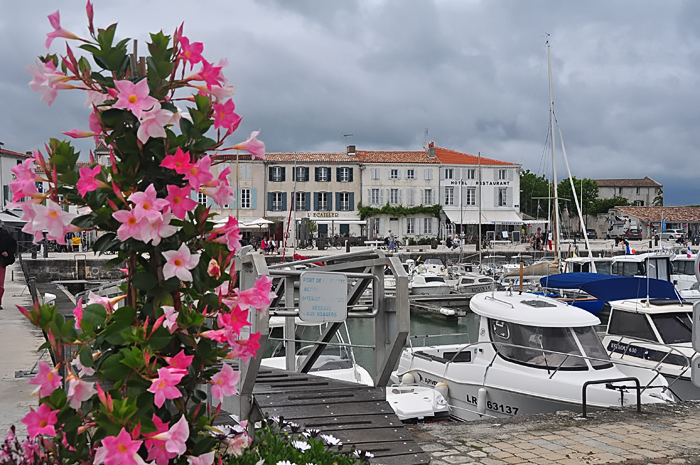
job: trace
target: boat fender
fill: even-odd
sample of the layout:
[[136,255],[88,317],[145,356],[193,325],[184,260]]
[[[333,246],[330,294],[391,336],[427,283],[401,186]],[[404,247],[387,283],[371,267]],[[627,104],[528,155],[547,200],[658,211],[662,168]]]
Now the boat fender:
[[415,379],[414,375],[410,372],[406,372],[402,377],[401,380],[401,384],[404,385],[408,385],[415,384]]
[[483,387],[478,390],[477,401],[477,411],[478,413],[483,415],[486,411],[487,401],[487,390]]
[[438,382],[435,387],[435,391],[439,393],[443,398],[447,399],[449,389],[447,384],[443,382]]

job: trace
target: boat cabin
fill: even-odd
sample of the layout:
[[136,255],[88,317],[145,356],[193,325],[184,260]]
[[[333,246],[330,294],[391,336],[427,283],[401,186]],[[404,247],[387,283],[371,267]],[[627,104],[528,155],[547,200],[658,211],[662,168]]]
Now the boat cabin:
[[670,255],[664,254],[649,253],[645,254],[617,256],[613,258],[613,262],[611,268],[611,274],[621,276],[633,276],[646,277],[668,281],[671,280],[672,269]]
[[[611,275],[611,267],[613,259],[609,257],[573,257],[565,260],[566,264],[566,272],[577,272],[606,274]],[[595,272],[591,264],[592,262],[595,267]]]

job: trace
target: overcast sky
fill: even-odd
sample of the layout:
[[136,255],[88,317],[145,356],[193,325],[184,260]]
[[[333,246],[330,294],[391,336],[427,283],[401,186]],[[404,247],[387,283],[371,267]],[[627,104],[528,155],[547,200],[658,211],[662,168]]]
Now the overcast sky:
[[[551,175],[551,151],[547,145],[549,118],[546,33],[551,41],[555,110],[574,176],[595,178],[652,178],[664,185],[667,205],[699,204],[700,88],[700,1],[598,1],[576,2],[547,1],[391,0],[344,1],[316,0],[187,0],[95,0],[95,25],[101,28],[118,21],[117,38],[137,38],[144,52],[149,31],[171,33],[183,20],[189,40],[204,42],[204,56],[212,63],[227,57],[226,76],[236,88],[235,104],[244,121],[230,142],[243,140],[257,128],[269,151],[342,151],[347,143],[364,150],[421,149],[426,139],[446,148],[517,163],[538,174]],[[51,137],[62,137],[60,131],[88,128],[83,92],[63,90],[49,109],[28,86],[30,76],[23,68],[45,51],[45,34],[52,29],[46,16],[59,8],[64,28],[87,38],[84,1],[50,0],[15,1],[0,0],[0,138],[6,149],[22,152],[41,147]],[[50,52],[65,53],[64,39],[57,39]],[[560,177],[565,174],[563,159],[558,158]]]

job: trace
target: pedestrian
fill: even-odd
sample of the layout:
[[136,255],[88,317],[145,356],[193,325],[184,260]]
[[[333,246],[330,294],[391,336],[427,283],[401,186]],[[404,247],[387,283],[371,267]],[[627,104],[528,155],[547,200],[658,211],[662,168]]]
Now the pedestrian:
[[453,250],[453,242],[451,236],[452,235],[448,235],[447,239],[446,240],[446,246],[448,249]]
[[0,222],[0,309],[2,309],[2,300],[5,290],[4,282],[5,282],[6,267],[14,263],[17,246],[17,242],[3,226],[2,222]]
[[267,242],[267,238],[265,237],[264,236],[261,240],[260,245],[260,249],[262,252],[262,254],[267,254],[268,247]]
[[393,251],[395,250],[395,237],[391,230],[389,230],[389,241],[388,250]]

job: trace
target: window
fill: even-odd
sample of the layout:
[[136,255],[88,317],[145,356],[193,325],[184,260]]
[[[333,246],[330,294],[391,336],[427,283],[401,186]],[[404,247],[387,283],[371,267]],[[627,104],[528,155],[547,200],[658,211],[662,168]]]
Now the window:
[[370,203],[374,205],[376,205],[380,204],[380,189],[376,188],[375,189],[371,189],[371,194]]
[[251,189],[249,188],[244,188],[240,189],[240,208],[243,209],[250,209],[251,207]]
[[340,182],[352,182],[352,168],[346,167],[339,167],[338,170],[337,180]]
[[309,180],[309,168],[307,167],[298,166],[294,168],[295,178],[295,180],[299,182],[308,182]]
[[433,200],[432,189],[425,189],[424,191],[424,195],[423,204],[426,205],[433,205]]
[[499,188],[498,193],[498,205],[501,206],[507,206],[507,189],[505,188]]
[[350,193],[346,192],[341,192],[340,195],[340,211],[350,211]]
[[296,211],[300,211],[307,210],[307,193],[305,192],[296,192],[295,197],[294,207]]
[[499,169],[498,172],[498,179],[501,180],[506,180],[507,178],[507,171],[504,169]]
[[406,234],[415,234],[415,218],[407,218],[406,221]]
[[646,314],[628,312],[617,310],[613,310],[610,319],[609,330],[609,334],[614,335],[624,335],[633,338],[644,339],[654,341],[658,340],[652,329]]
[[380,172],[379,168],[371,168],[371,179],[376,180],[380,179]]
[[681,312],[677,313],[657,314],[650,316],[661,336],[663,342],[667,344],[686,343],[692,342],[692,331],[693,317],[692,312]]
[[621,186],[619,189],[619,195],[622,195],[623,193],[623,189]]
[[644,206],[644,201],[642,200],[635,200],[635,206]]
[[283,205],[284,193],[280,192],[273,192],[269,194],[270,201],[271,203],[270,210],[275,211],[285,211],[285,206]]
[[466,205],[476,205],[476,188],[474,187],[468,187],[466,190],[466,197],[465,201]]
[[450,186],[449,186],[445,188],[445,192],[444,205],[454,205],[454,187]]
[[397,169],[390,169],[389,172],[389,179],[399,179],[399,170]]
[[318,204],[316,210],[319,211],[329,211],[330,207],[329,203],[330,193],[326,192],[319,192],[318,195]]
[[315,168],[316,175],[316,179],[314,179],[318,182],[330,182],[331,180],[331,169],[328,167],[319,167]]
[[453,179],[453,169],[451,168],[447,168],[445,169],[444,170],[444,178],[447,179]]
[[432,180],[432,169],[425,169],[424,172],[424,179],[427,180]]
[[432,227],[432,218],[423,218],[424,222],[424,225],[423,230],[424,234],[433,234]]
[[636,189],[636,194],[639,195],[640,193],[640,189],[638,186]]
[[413,169],[407,169],[406,172],[406,179],[416,179],[415,174],[415,170]]
[[207,205],[207,197],[204,193],[200,192],[198,194],[198,203],[201,205]]
[[399,204],[399,189],[390,189],[390,197],[389,201],[391,205],[394,205]]
[[269,170],[269,180],[273,182],[281,182],[285,181],[285,168],[281,166],[272,166]]
[[475,169],[467,169],[466,172],[466,179],[474,180],[476,171]]

